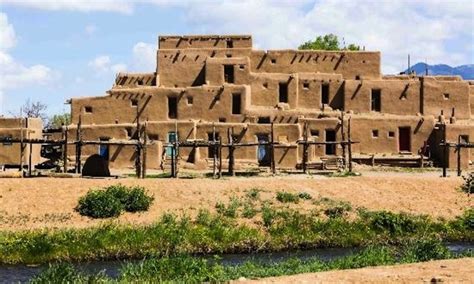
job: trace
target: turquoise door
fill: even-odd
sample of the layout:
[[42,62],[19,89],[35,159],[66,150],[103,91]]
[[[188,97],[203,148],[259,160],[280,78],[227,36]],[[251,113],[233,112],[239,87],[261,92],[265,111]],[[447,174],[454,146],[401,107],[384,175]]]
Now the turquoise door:
[[[176,142],[178,140],[177,133],[175,132],[169,132],[167,138],[167,142],[170,143]],[[173,155],[173,147],[170,145],[166,147],[166,154],[169,158],[170,157]]]

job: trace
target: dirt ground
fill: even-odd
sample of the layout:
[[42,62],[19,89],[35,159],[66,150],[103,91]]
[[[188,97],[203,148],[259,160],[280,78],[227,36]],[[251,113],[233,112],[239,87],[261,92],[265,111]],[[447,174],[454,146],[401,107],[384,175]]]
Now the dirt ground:
[[289,276],[266,278],[258,280],[246,280],[242,279],[234,282],[243,283],[474,283],[474,258],[465,258],[461,259],[433,261],[421,263],[401,265],[372,267],[358,269],[334,271],[315,273],[301,274]]
[[[275,197],[277,191],[304,192],[310,193],[314,200],[328,198],[338,201],[349,202],[353,208],[364,207],[370,210],[386,210],[430,215],[435,218],[441,217],[449,219],[459,215],[467,208],[474,206],[474,198],[458,191],[463,179],[456,177],[440,178],[438,173],[372,173],[358,177],[330,178],[322,176],[293,175],[270,177],[237,177],[218,180],[201,178],[191,179],[150,179],[140,180],[131,178],[113,179],[49,178],[33,178],[29,179],[11,178],[0,178],[0,230],[21,230],[45,228],[86,227],[110,221],[94,220],[79,215],[74,210],[79,198],[85,194],[90,188],[101,187],[118,183],[144,186],[155,198],[155,202],[147,213],[125,213],[112,222],[146,224],[154,222],[165,212],[172,211],[179,213],[186,212],[191,215],[201,208],[207,208],[213,210],[217,201],[227,202],[231,196],[242,196],[252,187],[262,188],[261,199],[267,199],[276,202]],[[301,202],[295,207],[309,210],[315,205],[311,202]]]

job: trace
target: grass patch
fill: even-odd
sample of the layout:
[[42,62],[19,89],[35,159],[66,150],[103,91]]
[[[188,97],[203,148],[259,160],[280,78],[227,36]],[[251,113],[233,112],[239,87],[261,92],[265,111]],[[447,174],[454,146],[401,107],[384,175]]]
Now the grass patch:
[[356,172],[344,171],[340,171],[342,172],[335,172],[329,175],[329,177],[346,177],[361,176],[361,174]]
[[277,194],[276,198],[279,202],[286,203],[298,203],[299,201],[299,196],[296,194],[291,193],[287,192],[277,192]]

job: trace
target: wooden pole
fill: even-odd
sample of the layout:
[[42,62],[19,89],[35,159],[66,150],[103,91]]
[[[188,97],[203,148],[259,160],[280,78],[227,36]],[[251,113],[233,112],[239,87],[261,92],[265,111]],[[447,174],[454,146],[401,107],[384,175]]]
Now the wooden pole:
[[303,159],[302,163],[303,173],[307,173],[308,152],[308,143],[307,145],[308,139],[308,125],[306,121],[304,124],[303,137],[304,135],[303,153]]
[[215,126],[213,123],[213,127],[212,144],[212,148],[211,146],[213,157],[213,178],[216,178],[216,165],[217,161],[216,144],[216,137]]
[[137,101],[136,114],[136,129],[137,137],[136,152],[135,163],[136,177],[138,178],[142,178],[141,171],[142,166],[141,161],[141,138],[140,119],[140,115],[139,104]]
[[[23,118],[20,118],[20,167],[21,177],[23,177],[23,169],[24,151],[23,134]],[[21,113],[23,112],[21,111],[20,111]]]
[[144,139],[143,145],[143,149],[142,170],[141,169],[142,178],[146,178],[147,164],[147,126],[147,122],[145,122],[143,128],[144,134],[143,141]]
[[[342,148],[343,162],[343,169],[346,170],[347,166],[346,147],[346,143],[341,143]],[[344,111],[341,111],[341,137],[343,142],[345,142],[346,136],[345,138],[344,117]]]
[[219,136],[218,144],[219,158],[218,179],[219,178],[223,177],[222,176],[222,140]]
[[272,121],[271,126],[271,170],[273,175],[276,174],[275,156],[274,143],[274,124]]
[[348,122],[348,146],[349,164],[349,172],[352,172],[353,168],[352,161],[352,148],[351,131],[351,117],[349,117]]
[[78,174],[81,173],[81,151],[82,141],[81,143],[82,138],[81,133],[82,115],[80,113],[79,118],[79,119],[76,131],[76,168],[75,166],[77,175]]
[[461,167],[461,135],[459,135],[456,147],[457,151],[457,176],[461,176],[462,172]]
[[230,176],[234,176],[234,145],[233,136],[234,134],[233,127],[230,129],[228,129],[228,137],[229,149],[228,147],[229,154],[229,158],[228,173]]
[[174,152],[175,158],[174,160],[175,176],[173,177],[177,178],[179,173],[179,169],[178,164],[179,160],[179,146],[180,146],[179,142],[178,127],[178,123],[176,119],[175,122],[175,137],[176,137],[174,146],[175,144]]
[[31,177],[32,175],[32,144],[30,141],[29,146],[29,151],[28,168],[28,176]]
[[64,129],[64,136],[63,153],[63,173],[66,173],[67,171],[67,166],[68,162],[67,159],[68,141],[68,129],[67,124]]
[[448,161],[447,157],[448,153],[448,147],[446,139],[446,126],[443,122],[442,126],[443,132],[443,141],[442,139],[443,145],[443,154],[442,152],[443,158],[442,156],[443,164],[443,171],[442,176],[445,177],[447,176],[447,165]]

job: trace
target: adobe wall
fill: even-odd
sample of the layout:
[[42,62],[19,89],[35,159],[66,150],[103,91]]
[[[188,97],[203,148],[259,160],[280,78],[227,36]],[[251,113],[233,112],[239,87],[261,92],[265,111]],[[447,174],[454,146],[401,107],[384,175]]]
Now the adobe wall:
[[[22,137],[26,139],[42,139],[42,120],[39,118],[28,118],[24,119],[16,118],[0,118],[0,137],[9,137],[19,139]],[[30,149],[29,145],[25,144],[23,157],[21,158],[21,151],[20,144],[16,144],[0,143],[0,165],[20,165],[20,159],[22,159],[25,166],[29,162]],[[37,144],[33,144],[31,148],[32,149],[31,156],[33,165],[37,164],[41,162],[41,145]]]
[[460,81],[455,78],[443,77],[424,77],[420,78],[423,84],[423,114],[437,116],[443,111],[446,117],[450,117],[455,108],[455,117],[459,119],[469,119],[471,114],[469,90],[469,83],[466,81]]
[[[223,48],[252,48],[252,37],[249,35],[224,35],[226,36],[218,35],[191,35],[187,36],[159,36],[158,41],[158,49],[175,49],[208,48],[222,49]],[[229,42],[231,42],[232,46],[229,46]]]
[[125,73],[121,72],[117,74],[113,88],[130,87],[153,86],[157,86],[157,80],[158,78],[156,73]]
[[366,113],[371,112],[371,96],[372,90],[380,90],[381,94],[381,112],[383,113],[405,115],[415,115],[420,112],[420,93],[421,83],[417,80],[345,80],[344,90],[345,94],[344,100],[345,104],[345,109],[354,111],[356,113]]

